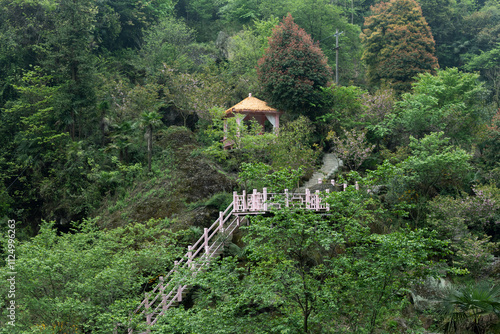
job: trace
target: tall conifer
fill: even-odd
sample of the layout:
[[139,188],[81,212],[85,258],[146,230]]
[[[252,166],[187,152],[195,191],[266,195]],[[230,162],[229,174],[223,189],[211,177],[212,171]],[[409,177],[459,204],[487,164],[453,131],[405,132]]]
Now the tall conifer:
[[392,85],[394,89],[400,92],[409,90],[414,77],[420,73],[433,73],[439,65],[435,56],[435,43],[430,29],[422,14],[421,8],[415,0],[389,0],[391,1],[372,6],[373,15],[366,18],[361,38],[365,48],[362,59],[366,62],[368,78],[372,84],[379,84],[385,82]]

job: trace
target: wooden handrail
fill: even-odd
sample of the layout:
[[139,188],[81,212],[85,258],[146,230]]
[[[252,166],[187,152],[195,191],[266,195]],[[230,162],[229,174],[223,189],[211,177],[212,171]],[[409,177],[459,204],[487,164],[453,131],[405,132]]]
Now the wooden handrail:
[[[180,284],[182,285],[175,284],[176,280],[175,274],[181,269],[191,270],[195,275],[209,265],[211,258],[223,247],[224,242],[223,238],[214,238],[222,229],[226,232],[232,233],[238,225],[234,223],[240,218],[236,217],[226,226],[226,224],[233,215],[233,203],[231,203],[224,212],[220,212],[219,218],[208,228],[204,230],[204,235],[197,240],[193,245],[188,248],[188,252],[179,260],[166,276],[161,279],[161,282],[156,285],[151,292],[146,294],[146,298],[142,301],[132,314],[145,314],[148,326],[154,325],[160,317],[177,301],[182,298],[182,294],[188,285]],[[133,329],[129,328],[128,333],[133,334]]]
[[[307,209],[318,211],[328,211],[330,206],[322,201],[318,191],[311,194],[307,188],[305,193],[290,193],[286,190],[282,193],[267,193],[267,189],[264,188],[262,193],[255,190],[247,195],[244,190],[242,195],[233,192],[233,201],[219,216],[209,228],[205,228],[203,234],[193,245],[188,247],[188,251],[160,281],[138,306],[132,314],[145,314],[147,326],[153,326],[164,313],[177,302],[181,301],[182,295],[189,285],[180,283],[175,274],[183,270],[188,270],[195,276],[209,265],[212,258],[223,248],[226,238],[238,228],[240,223],[240,217],[246,214],[262,213],[273,207],[281,208],[280,201],[276,201],[278,197],[285,197],[285,206],[291,206],[299,205]],[[133,334],[133,329],[129,328],[128,333]],[[220,237],[214,237],[220,233]]]

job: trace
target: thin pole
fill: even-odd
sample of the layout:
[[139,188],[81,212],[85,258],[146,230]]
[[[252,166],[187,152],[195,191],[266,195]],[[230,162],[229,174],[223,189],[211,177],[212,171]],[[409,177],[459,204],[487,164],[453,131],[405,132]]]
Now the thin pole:
[[336,54],[336,84],[337,86],[339,81],[338,76],[338,52],[339,48],[338,41],[339,36],[344,32],[338,32],[338,29],[336,29],[336,34],[334,35],[336,38],[336,48],[335,46]]

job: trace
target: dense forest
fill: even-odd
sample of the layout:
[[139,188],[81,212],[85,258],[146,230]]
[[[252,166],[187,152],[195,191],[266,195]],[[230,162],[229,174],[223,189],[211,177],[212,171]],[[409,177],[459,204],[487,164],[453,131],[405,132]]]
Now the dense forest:
[[[180,306],[172,309],[152,328],[152,333],[500,333],[500,2],[496,0],[211,0],[0,0],[0,228],[1,234],[0,333],[127,333],[130,326],[142,328],[129,317],[146,294],[232,201],[233,193],[266,187],[271,192],[294,191],[318,169],[325,153],[332,152],[344,162],[333,178],[347,188],[321,194],[330,207],[328,214],[319,214],[296,207],[250,218],[215,263],[191,280],[192,288]],[[225,111],[251,94],[282,112],[279,132],[226,117]],[[223,137],[232,139],[232,149],[223,149]]]

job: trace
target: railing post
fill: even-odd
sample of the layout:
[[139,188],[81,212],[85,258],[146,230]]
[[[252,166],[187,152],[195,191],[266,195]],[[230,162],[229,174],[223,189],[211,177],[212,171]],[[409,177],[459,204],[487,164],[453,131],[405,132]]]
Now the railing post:
[[224,226],[223,228],[224,218],[223,213],[221,210],[219,213],[219,232],[222,233],[224,232]]
[[257,189],[253,189],[252,198],[252,206],[251,211],[258,211],[259,207],[258,209],[257,196]]
[[165,288],[164,285],[164,277],[162,276],[159,277],[160,285],[160,291],[162,291],[163,292]]
[[177,296],[177,301],[180,302],[182,301],[182,285],[179,285],[178,288],[177,294],[176,298]]
[[164,283],[164,277],[162,276],[159,277],[160,283],[160,289],[159,289],[162,295],[162,299],[161,303],[162,307],[162,310],[165,311],[167,310],[167,306],[166,295],[164,292],[165,288]]
[[267,202],[267,188],[263,188],[263,210],[266,211],[267,211],[268,207]]
[[168,310],[167,306],[168,307],[167,295],[166,294],[162,294],[162,308],[163,312],[167,311]]
[[345,182],[343,185],[343,191],[346,191],[347,185]]
[[238,196],[236,191],[234,191],[233,194],[233,211],[238,211]]
[[320,210],[320,205],[319,190],[316,190],[315,194],[316,206],[316,211]]
[[247,211],[246,194],[245,190],[243,190],[242,195],[242,208],[243,212],[246,212]]
[[356,180],[355,185],[356,190],[359,190],[359,185],[357,181]]
[[287,207],[289,207],[289,202],[288,189],[283,190],[285,191],[285,202],[286,200],[285,205]]
[[149,294],[147,293],[145,293],[145,309],[146,319],[146,323],[149,327],[151,324],[151,319],[152,315],[149,311],[151,305],[149,303]]
[[304,191],[306,191],[305,195],[306,209],[310,209],[311,208],[311,204],[310,191],[308,188]]
[[[325,205],[326,211],[329,211],[330,207],[328,201]],[[326,193],[329,194],[330,193],[330,189],[326,189]]]
[[191,270],[191,264],[193,255],[192,251],[193,249],[191,245],[189,245],[188,248],[188,254],[187,252],[188,257],[187,262],[189,270],[190,268]]
[[209,250],[208,239],[208,228],[204,228],[204,243],[205,253],[208,257]]

